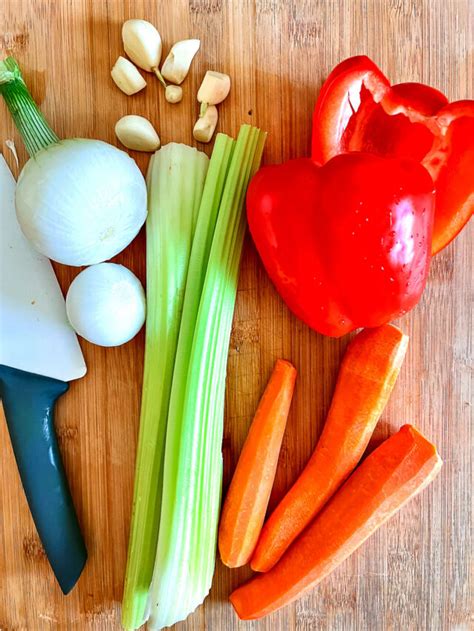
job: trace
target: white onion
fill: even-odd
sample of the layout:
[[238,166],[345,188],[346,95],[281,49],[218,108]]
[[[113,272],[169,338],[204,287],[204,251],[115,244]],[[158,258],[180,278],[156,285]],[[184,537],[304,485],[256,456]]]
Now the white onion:
[[145,294],[139,279],[128,269],[121,265],[110,263],[103,263],[86,268],[73,281],[69,288],[66,299],[66,310],[71,325],[80,336],[95,344],[108,347],[121,345],[133,338],[141,328],[145,320]]
[[146,219],[147,192],[144,179],[135,162],[124,152],[102,141],[85,139],[62,140],[43,149],[27,162],[18,181],[16,196],[17,218],[25,235],[39,252],[60,263],[76,266],[95,264],[111,258],[124,249],[135,237]]

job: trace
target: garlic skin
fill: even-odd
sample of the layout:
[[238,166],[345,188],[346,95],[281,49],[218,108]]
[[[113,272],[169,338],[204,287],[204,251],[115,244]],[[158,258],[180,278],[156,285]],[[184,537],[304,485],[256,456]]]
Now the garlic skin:
[[175,43],[168,54],[161,69],[161,73],[163,77],[174,84],[179,85],[183,82],[189,71],[193,59],[200,47],[200,39],[187,39]]
[[139,19],[130,19],[123,24],[122,29],[122,38],[125,51],[129,58],[138,66],[144,70],[150,72],[154,72],[159,65],[162,53],[162,43],[160,34],[154,26],[149,22]]
[[146,87],[146,82],[134,64],[122,56],[119,56],[111,71],[111,77],[119,89],[129,96],[137,93]]
[[229,75],[214,71],[208,70],[205,75],[198,92],[197,97],[198,102],[209,105],[216,105],[225,100],[230,91],[231,83]]
[[193,135],[196,140],[203,143],[207,143],[211,140],[216,128],[218,120],[218,113],[217,108],[213,105],[207,106],[207,108],[205,113],[198,118],[193,129]]
[[118,346],[127,342],[133,338],[143,326],[145,320],[146,304],[144,289],[139,280],[130,270],[121,265],[110,263],[103,263],[86,268],[75,278],[69,288],[66,299],[66,309],[68,318],[72,326],[78,334],[88,341],[97,345],[108,347]]
[[182,99],[183,95],[183,91],[180,86],[168,84],[165,90],[165,97],[167,101],[172,104],[179,103]]
[[142,116],[134,115],[127,115],[118,120],[115,126],[115,133],[120,142],[126,147],[133,150],[152,152],[156,151],[160,146],[160,140],[158,135],[150,121]]

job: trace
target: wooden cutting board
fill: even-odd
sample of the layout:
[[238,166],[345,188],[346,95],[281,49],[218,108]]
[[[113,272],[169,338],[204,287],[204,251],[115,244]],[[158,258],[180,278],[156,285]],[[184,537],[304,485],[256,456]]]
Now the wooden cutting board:
[[[265,158],[268,163],[309,154],[312,107],[323,79],[337,62],[350,55],[368,53],[394,81],[424,81],[442,90],[452,99],[473,97],[474,7],[472,0],[166,0],[158,1],[85,0],[0,0],[0,54],[14,53],[41,108],[60,137],[92,137],[116,143],[113,130],[116,119],[130,112],[145,115],[156,125],[163,141],[192,142],[192,128],[197,112],[195,93],[206,68],[228,71],[233,81],[231,96],[220,109],[219,129],[234,135],[242,122],[255,123],[269,132]],[[472,246],[472,226],[433,261],[428,286],[419,307],[398,323],[411,337],[410,348],[393,395],[374,436],[374,445],[409,420],[437,444],[446,464],[436,481],[310,594],[270,618],[256,623],[239,623],[227,601],[228,593],[251,574],[247,568],[231,572],[218,562],[212,592],[205,605],[176,629],[230,631],[237,629],[363,631],[395,630],[466,631],[470,628],[471,442]],[[0,630],[5,631],[87,630],[108,631],[117,630],[127,548],[141,385],[144,333],[122,348],[105,350],[82,342],[89,371],[58,404],[57,427],[73,494],[91,557],[77,586],[67,598],[62,596],[45,558],[22,492],[5,424],[0,418]],[[315,334],[290,314],[270,283],[249,240],[243,254],[238,300],[229,355],[224,446],[226,486],[255,408],[276,357],[293,360],[299,371],[297,390],[283,446],[271,506],[275,504],[303,467],[319,436],[347,339],[334,340]],[[202,39],[202,48],[184,85],[184,100],[178,107],[166,104],[158,83],[150,74],[146,90],[129,99],[114,86],[108,73],[121,51],[121,22],[131,17],[147,18],[160,29],[166,51],[173,42],[190,36]],[[143,234],[117,259],[145,279],[145,242]],[[22,165],[27,157],[5,107],[0,102],[0,144],[4,154],[6,138],[15,138]],[[64,291],[79,270],[55,266]],[[145,169],[149,157],[136,154],[140,166]]]

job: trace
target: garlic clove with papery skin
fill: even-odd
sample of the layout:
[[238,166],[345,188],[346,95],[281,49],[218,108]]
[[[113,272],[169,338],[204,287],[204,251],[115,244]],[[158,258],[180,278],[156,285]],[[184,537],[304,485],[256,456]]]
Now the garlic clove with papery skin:
[[225,100],[229,93],[231,85],[230,77],[226,74],[214,71],[208,70],[205,75],[197,94],[197,99],[201,104],[201,117],[205,112],[208,105],[216,105]]
[[134,94],[146,87],[146,82],[134,64],[127,59],[121,56],[120,55],[111,71],[111,76],[117,87],[129,96]]
[[182,99],[183,95],[183,91],[180,86],[168,84],[166,88],[165,93],[165,97],[167,101],[172,104],[179,103]]
[[161,69],[161,73],[163,77],[174,84],[178,85],[183,82],[189,71],[192,60],[198,51],[200,46],[200,39],[188,39],[177,42],[173,45]]
[[207,106],[207,108],[205,113],[198,118],[193,129],[193,135],[196,140],[203,143],[207,143],[211,140],[216,128],[218,120],[218,113],[217,108],[213,105]]
[[122,144],[128,148],[133,150],[151,152],[156,151],[160,146],[160,140],[158,135],[150,121],[142,116],[134,115],[126,115],[117,122],[115,128],[115,133]]
[[162,42],[160,34],[157,30],[150,22],[139,19],[130,19],[125,22],[122,27],[122,38],[125,51],[129,58],[138,66],[144,70],[150,72],[154,72],[165,88],[166,86],[158,67],[160,63],[162,52]]

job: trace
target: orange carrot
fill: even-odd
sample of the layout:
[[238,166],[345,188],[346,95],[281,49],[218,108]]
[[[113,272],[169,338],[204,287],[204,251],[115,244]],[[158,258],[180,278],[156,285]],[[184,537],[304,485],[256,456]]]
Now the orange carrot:
[[406,352],[408,338],[394,325],[385,325],[374,329],[365,329],[352,340],[343,359],[331,405],[322,434],[314,452],[302,473],[275,509],[264,526],[251,561],[252,570],[267,572],[278,561],[289,546],[317,514],[355,468],[363,454],[393,388]]
[[277,360],[272,374],[260,402],[243,448],[223,507],[219,530],[219,547],[221,558],[224,564],[230,567],[240,567],[249,561],[258,539],[263,523],[274,479],[283,436],[294,389],[296,374],[296,370],[292,364],[283,360]]
[[309,527],[288,550],[277,565],[269,573],[258,575],[232,593],[230,599],[240,619],[256,619],[268,614],[291,602],[315,586],[361,545],[371,534],[432,480],[436,475],[442,464],[434,446],[412,426],[406,424],[398,432],[383,443],[362,463]]

